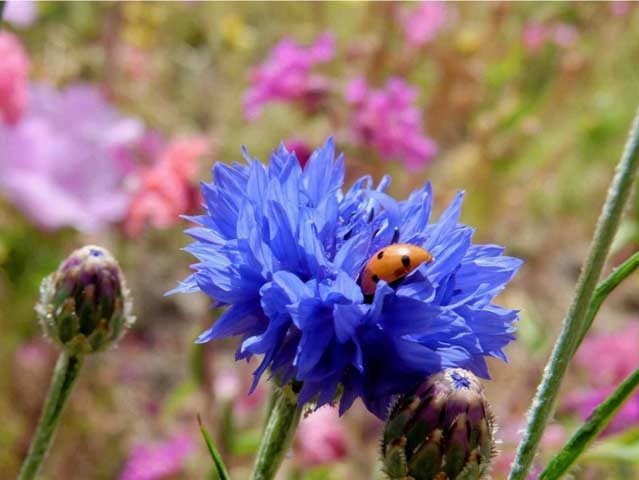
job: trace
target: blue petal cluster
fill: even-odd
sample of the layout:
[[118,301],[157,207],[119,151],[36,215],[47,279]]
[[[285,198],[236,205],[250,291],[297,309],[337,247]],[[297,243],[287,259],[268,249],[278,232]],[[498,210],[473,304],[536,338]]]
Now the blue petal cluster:
[[[459,222],[463,193],[459,194],[435,222],[430,223],[433,196],[430,185],[413,192],[406,201],[397,201],[383,192],[391,180],[386,176],[375,189],[371,177],[360,178],[348,191],[343,191],[344,171],[343,155],[336,158],[332,139],[313,153],[303,170],[293,153],[280,146],[266,166],[244,152],[246,164],[215,164],[212,183],[201,184],[207,213],[189,219],[199,225],[186,231],[195,241],[186,249],[200,261],[193,265],[194,273],[173,290],[181,292],[202,291],[215,300],[215,306],[229,306],[211,328],[200,335],[198,342],[240,335],[237,360],[261,354],[264,358],[255,373],[254,386],[268,367],[281,383],[296,379],[301,385],[299,403],[314,401],[319,405],[332,402],[340,392],[340,412],[346,411],[359,396],[370,411],[382,419],[393,396],[411,390],[429,374],[451,367],[462,367],[488,378],[486,355],[506,360],[502,349],[514,338],[512,324],[518,313],[491,303],[521,265],[520,259],[504,256],[502,246],[472,244],[473,229]],[[364,297],[357,280],[368,259],[379,249],[396,240],[420,246],[434,255],[434,261],[420,266],[394,288],[380,280],[372,300]]]

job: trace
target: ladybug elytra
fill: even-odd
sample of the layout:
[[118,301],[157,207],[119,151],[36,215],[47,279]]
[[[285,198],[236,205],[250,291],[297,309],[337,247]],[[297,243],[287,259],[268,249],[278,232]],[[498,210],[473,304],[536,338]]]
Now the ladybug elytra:
[[409,244],[392,244],[377,251],[368,262],[364,268],[361,277],[361,286],[362,290],[365,295],[373,295],[375,291],[377,282],[383,280],[390,284],[403,278],[424,263],[429,263],[433,260],[433,256],[426,250],[415,245]]

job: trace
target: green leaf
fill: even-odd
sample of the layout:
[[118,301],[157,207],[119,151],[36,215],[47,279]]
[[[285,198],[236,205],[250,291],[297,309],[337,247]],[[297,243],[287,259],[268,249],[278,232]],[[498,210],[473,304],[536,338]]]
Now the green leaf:
[[203,436],[207,445],[209,452],[214,463],[220,480],[230,480],[228,473],[220,455],[215,447],[211,436],[203,425],[202,421],[200,416],[198,415],[197,419]]
[[[633,393],[639,384],[639,369],[637,369],[624,380],[607,399],[602,402],[549,463],[540,476],[540,480],[553,480],[561,478],[604,429],[617,412]],[[639,448],[633,446],[629,448],[622,449],[624,454],[628,456],[638,452]],[[634,443],[639,446],[639,441]],[[619,452],[614,452],[619,456]]]
[[623,433],[599,442],[583,455],[583,461],[623,462],[639,464],[639,427],[623,432]]

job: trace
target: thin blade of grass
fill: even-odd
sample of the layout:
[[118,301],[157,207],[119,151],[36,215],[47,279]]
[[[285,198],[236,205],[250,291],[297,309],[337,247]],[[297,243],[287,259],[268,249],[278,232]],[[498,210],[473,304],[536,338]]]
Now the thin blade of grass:
[[214,443],[211,436],[204,426],[201,419],[200,415],[198,415],[197,418],[199,426],[203,436],[208,448],[209,452],[214,463],[220,480],[230,480],[229,476],[223,461],[219,453],[215,447]]

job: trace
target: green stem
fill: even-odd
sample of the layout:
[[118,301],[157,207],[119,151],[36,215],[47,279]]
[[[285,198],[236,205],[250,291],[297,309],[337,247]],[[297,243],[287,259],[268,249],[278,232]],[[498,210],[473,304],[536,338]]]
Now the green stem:
[[0,22],[2,21],[3,17],[4,10],[5,6],[5,2],[4,0],[0,0]]
[[270,480],[274,478],[289,446],[301,417],[301,410],[298,406],[296,396],[290,391],[286,389],[279,392],[269,416],[258,453],[252,480]]
[[37,473],[48,450],[52,437],[55,432],[60,416],[69,397],[83,362],[83,358],[63,351],[59,357],[54,371],[52,380],[42,414],[28,453],[22,465],[18,480],[32,480]]
[[273,385],[270,394],[266,407],[266,416],[264,422],[264,430],[265,430],[278,398],[280,393],[279,387]]
[[524,480],[530,468],[548,420],[553,413],[560,385],[576,347],[578,338],[585,335],[584,325],[592,297],[626,204],[636,177],[639,160],[639,110],[631,128],[630,134],[609,191],[593,237],[589,254],[579,279],[571,306],[563,322],[561,332],[556,342],[533,401],[524,435],[520,444],[509,476],[510,480]]
[[551,461],[541,475],[539,480],[552,480],[560,478],[572,465],[581,454],[608,424],[615,414],[637,387],[639,383],[639,369],[637,369],[621,383],[609,397],[599,405],[585,423],[579,428]]
[[575,347],[575,351],[578,349],[592,324],[602,304],[609,294],[631,274],[639,267],[639,252],[635,252],[631,257],[624,261],[621,265],[614,269],[610,276],[600,283],[597,287],[592,297],[582,329],[578,335]]

